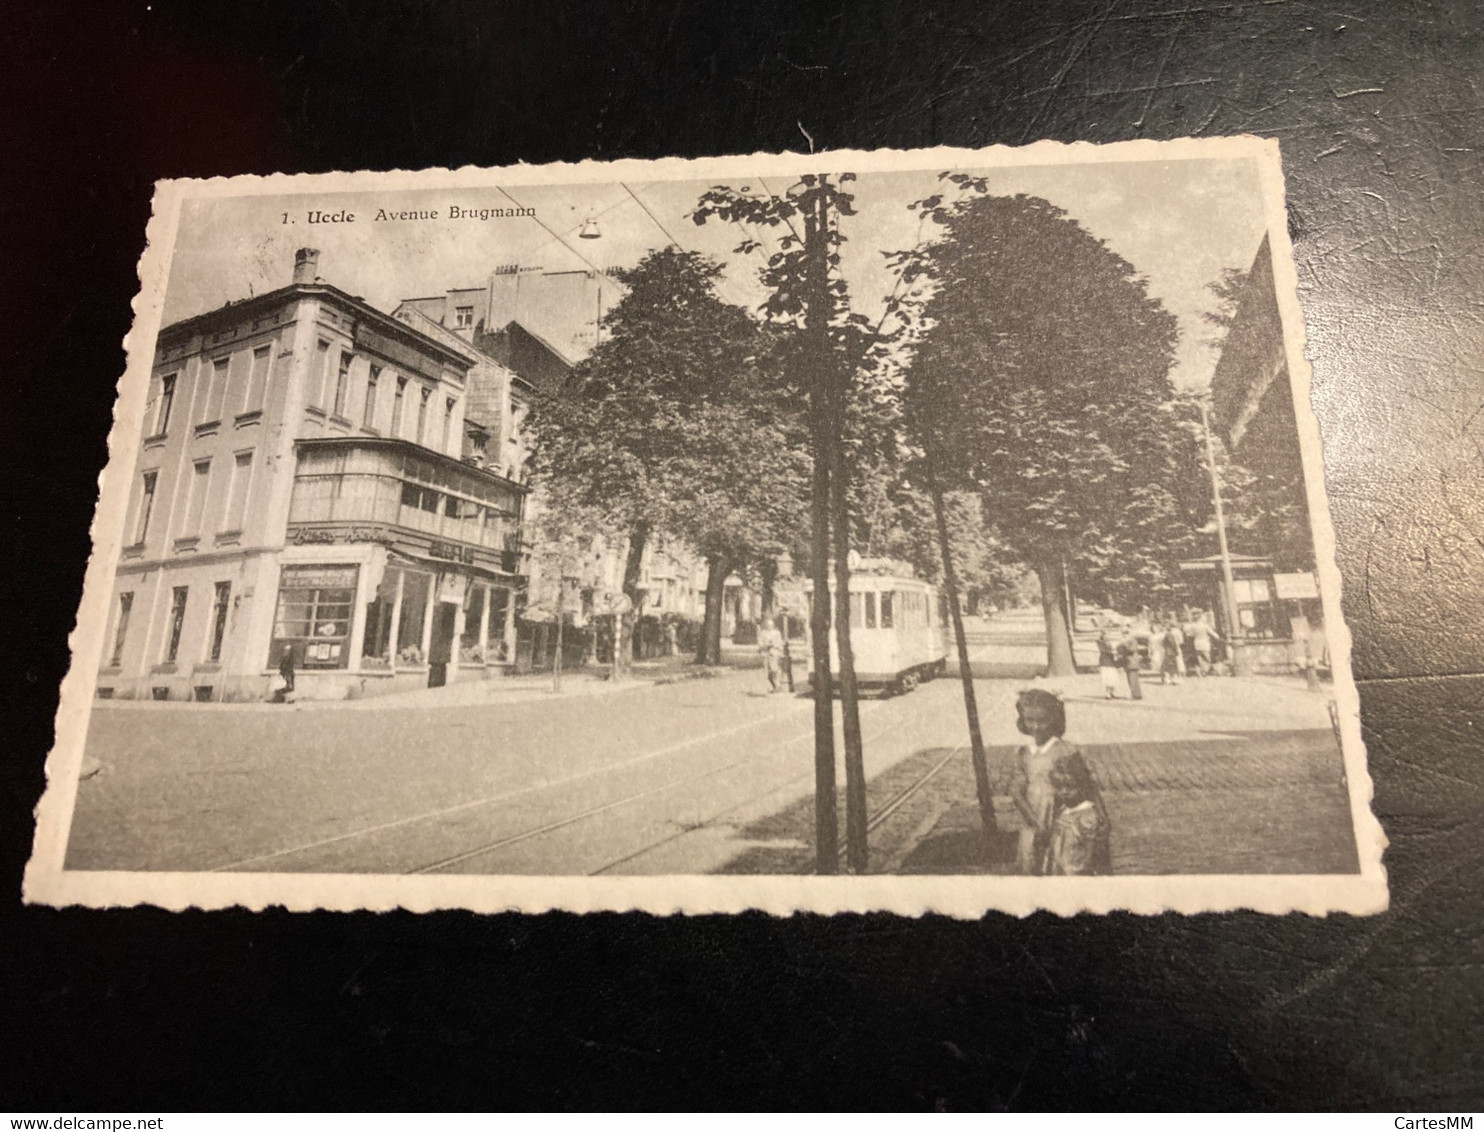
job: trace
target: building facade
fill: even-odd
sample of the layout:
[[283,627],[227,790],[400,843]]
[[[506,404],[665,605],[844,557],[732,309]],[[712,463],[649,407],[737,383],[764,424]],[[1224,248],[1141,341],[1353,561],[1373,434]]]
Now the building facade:
[[513,657],[525,487],[471,449],[488,428],[465,417],[470,373],[480,358],[456,339],[434,337],[318,279],[316,251],[302,249],[289,286],[176,323],[160,331],[98,688],[101,698],[253,700],[275,695],[290,657],[297,697],[341,698],[487,677]]

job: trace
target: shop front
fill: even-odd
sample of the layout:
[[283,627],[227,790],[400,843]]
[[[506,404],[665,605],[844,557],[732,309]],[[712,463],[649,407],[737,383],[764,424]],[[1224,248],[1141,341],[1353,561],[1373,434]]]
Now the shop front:
[[517,572],[521,487],[502,478],[394,441],[315,441],[300,443],[300,461],[280,565],[275,614],[265,672],[284,678],[285,656],[292,656],[296,694],[308,698],[342,698],[436,686],[500,674],[513,659],[515,644],[515,596],[524,581]]
[[1231,647],[1239,672],[1288,673],[1328,666],[1328,650],[1324,635],[1322,607],[1313,573],[1277,573],[1270,558],[1232,554],[1230,558],[1232,573],[1232,590],[1228,596],[1218,556],[1179,563],[1197,601],[1216,612],[1217,631]]

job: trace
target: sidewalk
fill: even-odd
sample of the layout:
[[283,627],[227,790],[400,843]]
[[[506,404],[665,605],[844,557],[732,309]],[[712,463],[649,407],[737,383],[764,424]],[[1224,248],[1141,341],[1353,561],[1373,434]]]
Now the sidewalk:
[[725,678],[749,667],[749,652],[754,659],[756,650],[724,645],[722,666],[697,666],[685,655],[634,662],[628,678],[613,682],[608,667],[586,667],[562,672],[560,692],[555,690],[551,671],[510,675],[353,699],[331,700],[304,699],[278,703],[264,701],[196,703],[183,701],[99,700],[94,706],[102,710],[228,713],[239,712],[367,711],[421,709],[477,705],[501,705],[532,701],[604,695],[663,686],[688,680]]
[[[1187,679],[1177,686],[1145,685],[1143,701],[1106,700],[1095,674],[1033,683],[1059,692],[1067,705],[1068,739],[1083,751],[1101,786],[1113,826],[1114,874],[1340,873],[1358,868],[1340,750],[1328,717],[1332,687],[1310,692],[1301,676]],[[959,759],[928,785],[916,807],[917,828],[891,856],[888,867],[904,873],[1013,873],[1018,817],[1004,792],[1021,738],[999,721],[985,721],[1000,837],[987,853],[968,758]]]

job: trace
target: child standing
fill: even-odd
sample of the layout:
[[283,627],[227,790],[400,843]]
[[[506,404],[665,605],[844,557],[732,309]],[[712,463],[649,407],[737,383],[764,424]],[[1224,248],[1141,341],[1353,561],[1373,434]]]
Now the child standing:
[[1048,875],[1107,875],[1111,873],[1110,824],[1100,792],[1089,768],[1080,755],[1074,752],[1070,757],[1059,761],[1052,769],[1051,778],[1055,801],[1055,810],[1048,839],[1046,871]]
[[1031,741],[1020,749],[1009,792],[1023,823],[1020,830],[1017,858],[1020,872],[1025,875],[1041,875],[1045,869],[1047,849],[1055,807],[1055,794],[1051,778],[1053,768],[1059,757],[1077,754],[1062,737],[1065,731],[1065,708],[1061,700],[1043,689],[1029,689],[1017,696],[1017,729]]

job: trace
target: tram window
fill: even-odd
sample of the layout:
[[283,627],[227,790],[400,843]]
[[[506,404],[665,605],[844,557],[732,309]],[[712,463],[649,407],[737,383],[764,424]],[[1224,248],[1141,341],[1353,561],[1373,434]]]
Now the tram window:
[[850,625],[852,629],[858,629],[863,627],[863,606],[861,593],[857,592],[849,594],[850,606]]
[[889,629],[894,627],[894,593],[889,591],[885,591],[880,594],[880,628]]
[[863,593],[865,616],[864,628],[873,629],[877,627],[877,594],[873,591],[867,591]]

